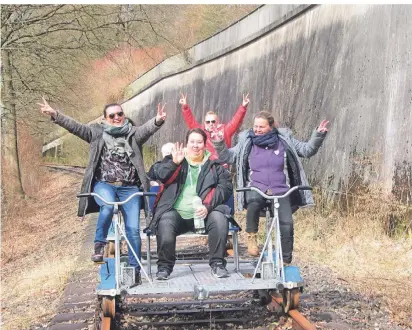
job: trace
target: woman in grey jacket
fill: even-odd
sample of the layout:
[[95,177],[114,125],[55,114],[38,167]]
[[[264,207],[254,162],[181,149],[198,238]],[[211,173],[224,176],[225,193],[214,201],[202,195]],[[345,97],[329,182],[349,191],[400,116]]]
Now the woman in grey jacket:
[[[262,111],[255,116],[253,128],[240,133],[238,143],[233,148],[227,149],[220,132],[212,133],[212,139],[220,160],[226,163],[236,164],[237,172],[237,188],[251,186],[256,187],[267,194],[276,195],[281,195],[294,186],[301,185],[309,185],[299,157],[309,158],[315,154],[322,144],[327,132],[328,121],[324,120],[314,132],[308,142],[299,141],[293,137],[290,130],[285,128],[275,128],[274,123],[274,117],[268,112]],[[302,206],[313,204],[313,199],[310,191],[297,191],[288,198],[281,198],[279,212],[280,228],[283,257],[285,264],[289,264],[292,260],[293,242],[293,224],[292,213]],[[264,208],[266,201],[256,192],[250,191],[245,193],[238,193],[238,210],[241,211],[247,207],[247,222],[246,231],[248,235],[248,254],[258,256],[257,237],[260,211]]]
[[[43,97],[44,104],[40,104],[42,113],[50,116],[54,122],[90,144],[90,151],[88,164],[85,173],[81,188],[81,193],[95,192],[108,201],[125,200],[141,188],[148,192],[148,179],[145,172],[142,151],[142,146],[162,125],[166,117],[163,106],[158,105],[157,116],[139,127],[134,126],[125,115],[120,104],[109,104],[104,107],[104,123],[87,125],[79,123],[58,111],[54,110]],[[106,240],[113,214],[113,206],[107,205],[97,198],[89,197],[82,197],[79,201],[78,215],[83,216],[88,213],[99,212],[96,228],[94,252],[91,258],[93,262],[102,262]],[[124,218],[126,235],[139,259],[141,255],[140,223],[139,219],[141,199],[136,196],[131,200],[120,207]],[[131,267],[135,267],[135,283],[140,284],[140,266],[129,248],[129,263]]]

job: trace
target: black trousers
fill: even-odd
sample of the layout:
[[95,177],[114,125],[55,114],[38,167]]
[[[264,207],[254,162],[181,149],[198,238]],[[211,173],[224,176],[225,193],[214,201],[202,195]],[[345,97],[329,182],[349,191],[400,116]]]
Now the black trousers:
[[[289,197],[279,199],[280,206],[278,210],[280,230],[282,251],[283,258],[284,262],[289,263],[292,261],[292,257],[294,236],[293,220],[291,207]],[[260,213],[266,205],[266,200],[256,192],[252,191],[247,191],[246,195],[247,213],[246,218],[247,222],[246,227],[246,232],[250,233],[254,233],[258,232],[259,220]]]
[[[173,209],[161,216],[157,230],[157,244],[158,262],[157,260],[158,269],[166,268],[171,272],[174,266],[176,258],[176,237],[189,231],[194,231],[194,223],[193,219],[183,219],[175,209]],[[226,260],[224,259],[226,248],[226,244],[228,233],[228,220],[221,212],[213,211],[207,215],[205,223],[205,230],[208,235],[209,255],[209,265],[216,263],[221,263],[226,266]]]

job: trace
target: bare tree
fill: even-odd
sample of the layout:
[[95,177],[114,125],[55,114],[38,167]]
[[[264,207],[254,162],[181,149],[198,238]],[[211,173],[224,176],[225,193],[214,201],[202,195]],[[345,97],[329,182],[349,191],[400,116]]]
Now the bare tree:
[[[83,69],[87,67],[91,60],[101,58],[114,49],[128,46],[145,51],[149,47],[157,47],[161,45],[166,50],[165,56],[179,52],[196,40],[195,36],[188,38],[187,31],[200,24],[199,15],[190,21],[191,12],[197,10],[193,6],[171,5],[1,5],[2,102],[1,107],[2,145],[2,182],[4,191],[17,195],[24,196],[19,163],[17,132],[20,123],[29,126],[32,131],[42,135],[49,122],[38,116],[36,104],[44,93],[55,104],[65,104],[65,112],[71,115],[75,114],[74,109],[87,109],[91,107],[75,87],[74,82],[78,81]],[[233,9],[225,6],[203,6],[202,15],[209,26],[212,34],[235,18]],[[253,8],[249,7],[238,11],[238,18]],[[153,58],[153,66],[157,64],[159,58]],[[147,52],[147,57],[151,58],[152,54]]]
[[[33,112],[37,102],[44,93],[54,102],[70,105],[76,98],[71,89],[71,82],[75,81],[80,70],[90,58],[98,58],[109,50],[127,43],[137,48],[143,48],[159,36],[153,33],[147,35],[146,31],[156,31],[144,12],[142,6],[108,5],[1,5],[2,107],[1,120],[2,130],[2,171],[3,185],[6,193],[24,196],[19,164],[17,135],[18,123],[24,123],[31,126],[33,130],[42,131],[41,121],[33,120]],[[73,106],[85,105],[74,101]]]

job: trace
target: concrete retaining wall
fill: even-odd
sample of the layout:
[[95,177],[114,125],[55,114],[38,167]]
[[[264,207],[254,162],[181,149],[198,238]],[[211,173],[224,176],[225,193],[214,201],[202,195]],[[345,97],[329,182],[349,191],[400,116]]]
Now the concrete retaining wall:
[[[262,28],[260,38],[258,32],[251,33],[240,47],[235,43],[214,59],[209,58],[185,67],[185,71],[178,73],[172,70],[170,76],[161,73],[150,83],[145,79],[146,90],[135,81],[134,87],[141,92],[123,104],[125,109],[136,122],[142,122],[155,115],[157,102],[167,102],[168,118],[164,128],[148,143],[160,145],[168,141],[183,140],[186,128],[181,115],[178,101],[180,90],[188,94],[188,101],[200,122],[207,110],[216,110],[225,122],[229,120],[242,100],[242,93],[249,92],[251,101],[244,127],[251,127],[253,114],[261,110],[270,110],[280,122],[294,130],[297,138],[305,140],[324,117],[331,121],[330,132],[324,145],[318,154],[305,162],[305,167],[312,182],[335,189],[349,188],[360,183],[378,182],[382,184],[387,192],[393,191],[403,201],[411,202],[412,102],[412,18],[412,5],[322,5],[311,7],[295,7],[286,15],[283,23],[278,19]],[[207,49],[223,49],[220,38],[216,36],[207,41]],[[258,10],[247,19],[259,25]],[[269,5],[261,8],[271,8],[277,5]]]

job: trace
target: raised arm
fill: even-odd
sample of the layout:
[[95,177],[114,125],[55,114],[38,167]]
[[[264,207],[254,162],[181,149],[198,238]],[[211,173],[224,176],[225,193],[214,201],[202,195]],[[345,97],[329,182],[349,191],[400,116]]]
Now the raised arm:
[[164,124],[166,116],[166,112],[164,110],[166,104],[165,103],[162,107],[159,103],[158,106],[158,110],[157,115],[156,117],[151,119],[141,126],[138,127],[136,133],[135,137],[139,145],[140,144],[144,144],[154,133],[158,131],[163,124]]
[[290,138],[295,147],[297,154],[301,157],[308,158],[316,154],[323,142],[325,138],[328,131],[327,124],[328,126],[329,121],[323,119],[318,128],[314,130],[312,134],[310,139],[306,142],[300,141],[295,138],[290,134]]
[[92,130],[88,125],[80,123],[76,121],[70,117],[65,115],[54,109],[48,104],[43,96],[43,103],[38,103],[41,107],[41,113],[50,116],[53,122],[64,128],[73,134],[84,140],[90,144],[92,137]]
[[243,99],[242,103],[237,110],[235,114],[225,127],[226,134],[231,137],[233,136],[240,127],[246,114],[248,105],[250,101],[248,97],[249,94],[246,94],[246,97],[243,93]]
[[181,105],[182,113],[184,120],[189,129],[191,129],[200,127],[202,126],[198,123],[193,115],[192,111],[188,105],[187,102],[187,95],[185,96],[182,92],[179,102]]

